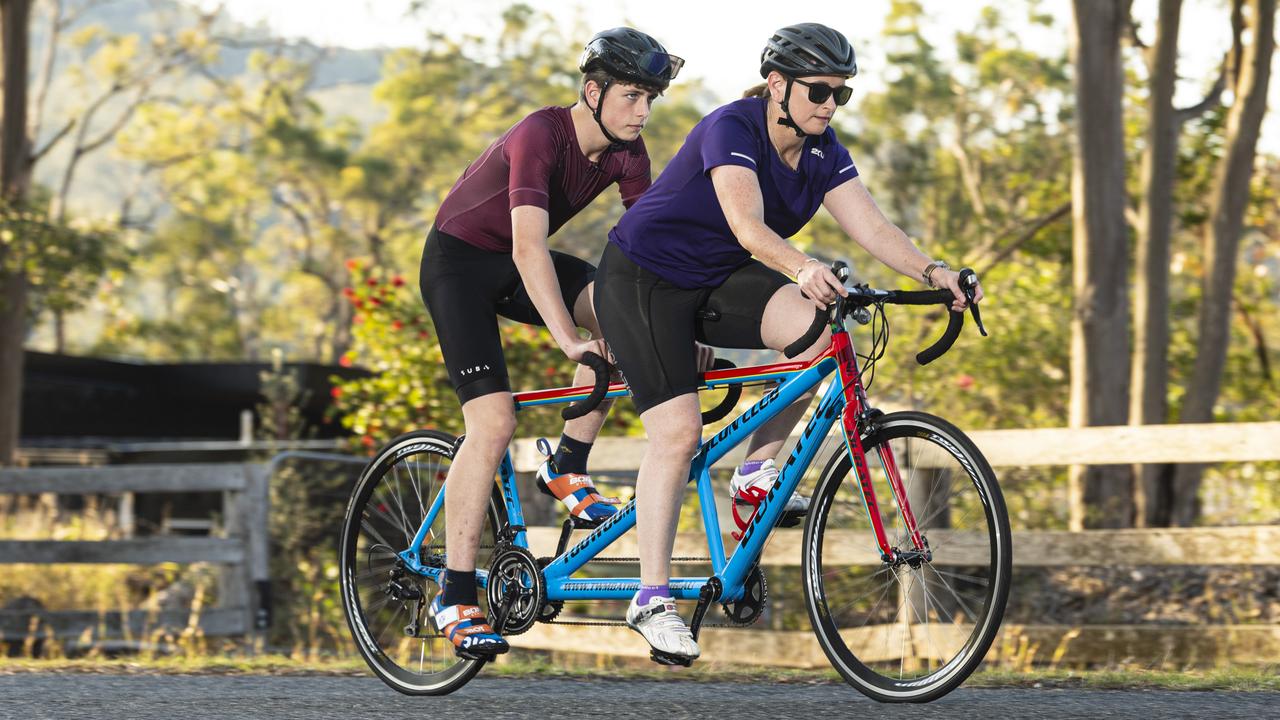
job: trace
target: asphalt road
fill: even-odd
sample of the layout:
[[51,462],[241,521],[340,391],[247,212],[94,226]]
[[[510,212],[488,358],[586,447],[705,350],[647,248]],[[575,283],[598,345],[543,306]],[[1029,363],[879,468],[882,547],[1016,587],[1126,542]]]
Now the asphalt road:
[[1256,720],[1280,715],[1280,693],[1179,692],[1159,691],[1099,691],[1052,689],[961,689],[929,705],[879,705],[843,685],[770,684],[546,679],[476,679],[451,696],[431,698],[401,696],[372,678],[314,677],[45,674],[0,675],[0,719],[62,718],[153,720],[180,718],[265,718],[269,720],[345,718],[505,718],[589,716],[660,720],[688,718],[703,720],[754,718],[814,720],[818,718],[1020,718],[1248,718]]

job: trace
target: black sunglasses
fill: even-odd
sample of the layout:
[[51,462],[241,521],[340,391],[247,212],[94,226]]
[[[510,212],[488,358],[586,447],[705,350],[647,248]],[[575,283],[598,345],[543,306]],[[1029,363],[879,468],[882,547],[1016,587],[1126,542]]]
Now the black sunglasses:
[[811,83],[796,78],[794,82],[808,88],[808,99],[815,104],[822,104],[834,94],[836,106],[843,106],[851,99],[852,88],[846,85],[834,87],[826,83],[817,82]]

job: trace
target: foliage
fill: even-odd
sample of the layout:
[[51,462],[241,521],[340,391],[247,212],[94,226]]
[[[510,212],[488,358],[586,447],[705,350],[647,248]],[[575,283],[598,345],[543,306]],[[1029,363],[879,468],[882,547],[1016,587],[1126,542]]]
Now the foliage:
[[[419,48],[389,51],[373,94],[379,120],[365,126],[320,104],[314,56],[282,44],[257,50],[240,76],[204,75],[181,95],[144,102],[118,144],[125,157],[148,168],[170,213],[141,235],[130,275],[115,274],[99,351],[162,358],[259,358],[278,348],[287,357],[361,365],[376,375],[343,385],[335,405],[364,446],[371,447],[404,430],[428,425],[459,431],[462,424],[413,281],[416,275],[424,235],[439,203],[468,163],[519,118],[538,107],[576,100],[575,46],[548,15],[514,4],[484,39],[431,34]],[[921,1],[892,2],[883,35],[885,89],[866,94],[837,114],[838,130],[877,202],[930,255],[979,270],[988,298],[982,309],[992,336],[980,339],[970,326],[951,353],[927,367],[915,366],[912,355],[941,332],[941,317],[920,309],[890,308],[893,335],[871,395],[877,403],[925,408],[969,428],[1066,425],[1071,262],[1070,176],[1074,101],[1067,58],[1036,43],[1036,33],[1065,33],[1035,0],[989,6],[975,25],[952,33],[947,51],[929,39],[932,19]],[[1226,420],[1270,419],[1280,401],[1269,343],[1280,336],[1276,275],[1280,270],[1280,175],[1274,158],[1261,158],[1253,187],[1219,416]],[[1225,111],[1219,108],[1183,126],[1178,165],[1171,305],[1170,406],[1175,418],[1195,356],[1203,240],[1214,167],[1223,150]],[[567,384],[571,367],[540,329],[503,324],[508,364],[517,390]],[[682,79],[657,106],[644,137],[658,173],[711,102],[703,89]],[[867,258],[824,213],[792,240],[817,256],[852,258],[856,278],[880,286],[919,287]],[[1011,504],[1018,517],[1052,527],[1059,518],[1061,479],[1054,471],[1011,473]],[[551,238],[551,246],[594,260],[622,207],[609,192]],[[1137,189],[1147,72],[1137,51],[1129,50],[1125,125],[1132,191]],[[537,410],[521,418],[520,434],[557,432],[554,410]],[[618,432],[638,429],[626,402],[613,413]],[[858,330],[857,347],[869,350],[870,336]]]
[[61,221],[50,218],[43,204],[0,204],[0,259],[5,264],[0,269],[2,275],[24,274],[30,289],[29,311],[33,315],[44,309],[68,312],[82,307],[93,295],[101,278],[108,272],[126,267],[129,253],[118,245],[115,231],[102,225],[80,220]]
[[[1060,426],[1066,423],[1067,310],[1070,306],[1070,228],[1062,209],[1069,201],[1070,150],[1065,99],[1069,91],[1065,57],[1045,55],[1014,30],[1008,9],[989,7],[976,28],[955,33],[956,59],[945,61],[923,33],[928,19],[920,2],[893,2],[885,27],[887,90],[864,97],[844,133],[867,186],[889,214],[931,257],[948,259],[954,267],[972,266],[980,273],[987,299],[981,309],[991,337],[980,338],[971,322],[951,353],[923,369],[911,357],[940,334],[945,319],[938,313],[898,307],[888,309],[892,335],[889,355],[879,365],[876,398],[928,409],[968,428]],[[919,286],[854,253],[855,275],[882,288]],[[851,253],[835,225],[814,223],[813,248],[831,256]],[[1032,3],[1024,3],[1033,26],[1047,23]],[[854,342],[865,352],[871,337],[858,333]]]
[[[404,432],[430,426],[460,435],[463,431],[462,420],[434,333],[434,327],[415,289],[411,289],[399,274],[388,277],[385,272],[354,259],[349,262],[353,283],[343,291],[356,309],[353,346],[339,362],[368,368],[374,375],[334,385],[334,403],[344,426],[354,431],[363,447],[371,449]],[[574,367],[559,350],[546,329],[503,320],[504,353],[513,390],[571,386]],[[520,413],[520,435],[558,435],[562,425],[556,405],[556,410],[532,409]],[[630,403],[617,403],[607,422],[614,433],[624,433],[640,425]]]

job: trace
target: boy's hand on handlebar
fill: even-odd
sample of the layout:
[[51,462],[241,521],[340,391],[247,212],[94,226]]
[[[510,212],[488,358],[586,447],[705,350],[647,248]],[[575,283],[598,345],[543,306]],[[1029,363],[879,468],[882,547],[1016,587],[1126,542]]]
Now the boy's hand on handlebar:
[[[950,290],[955,298],[950,307],[954,312],[963,312],[968,306],[968,302],[959,281],[960,272],[948,269],[939,269],[934,271],[932,276],[938,288]],[[974,303],[981,302],[984,296],[981,285],[978,283],[973,286]]]
[[820,262],[806,262],[800,269],[797,275],[797,282],[804,294],[820,309],[824,309],[832,303],[839,297],[847,296],[847,291],[842,283],[836,276],[829,266]]
[[560,347],[568,358],[577,363],[582,363],[583,356],[588,352],[593,352],[607,360],[612,360],[607,343],[601,338],[596,338],[583,341],[571,342]]
[[710,371],[712,369],[715,359],[715,353],[714,348],[696,341],[695,346],[696,351],[698,372],[703,373]]

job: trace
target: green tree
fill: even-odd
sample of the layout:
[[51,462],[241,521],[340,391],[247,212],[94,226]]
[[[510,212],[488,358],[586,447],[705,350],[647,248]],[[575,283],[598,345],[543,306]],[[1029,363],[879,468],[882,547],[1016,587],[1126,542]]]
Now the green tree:
[[[1266,104],[1275,39],[1276,0],[1236,1],[1233,6],[1237,56],[1232,87],[1235,99],[1228,113],[1224,155],[1214,174],[1205,247],[1205,260],[1198,328],[1198,347],[1194,371],[1188,380],[1180,420],[1191,423],[1211,421],[1224,378],[1231,336],[1231,311],[1237,288],[1236,281],[1240,244],[1250,198],[1256,149]],[[1200,516],[1199,489],[1203,470],[1199,465],[1183,464],[1174,473],[1171,524],[1185,526],[1194,524]],[[1239,39],[1247,27],[1252,39],[1246,44]],[[1247,21],[1242,15],[1247,7]]]
[[[102,272],[112,265],[108,257],[122,257],[119,247],[107,248],[111,234],[71,218],[67,201],[82,159],[106,147],[144,99],[150,95],[161,80],[205,59],[206,33],[214,15],[199,16],[191,28],[143,40],[137,35],[113,36],[93,27],[82,27],[73,35],[66,34],[95,2],[74,3],[50,0],[42,4],[49,9],[44,49],[34,88],[29,85],[31,1],[6,0],[1,8],[4,37],[4,136],[0,144],[7,240],[0,247],[0,407],[0,465],[10,462],[18,439],[24,348],[35,311],[48,310],[55,316],[57,350],[63,350],[63,317],[91,295]],[[63,50],[78,53],[78,61],[61,72],[73,77],[86,102],[51,120],[61,129],[45,134],[46,102]],[[36,164],[60,163],[57,187],[50,193],[31,197]],[[31,237],[16,236],[15,231],[39,227]],[[70,147],[63,155],[58,152],[70,139]]]

